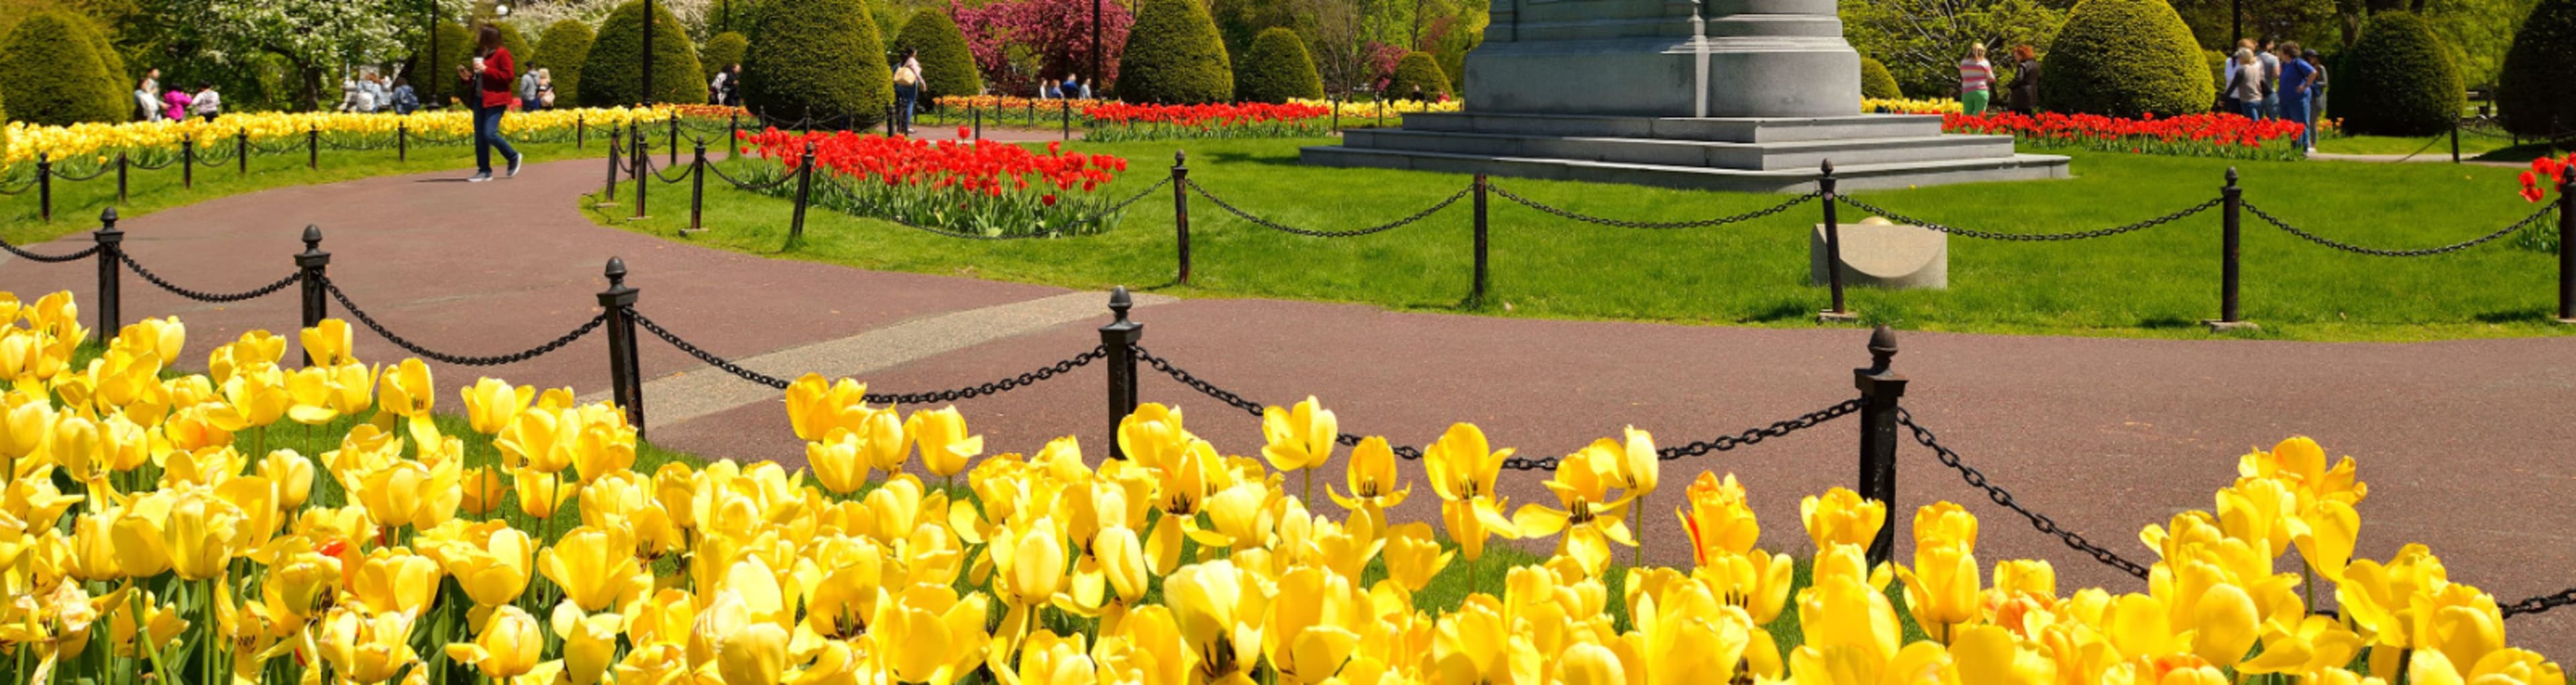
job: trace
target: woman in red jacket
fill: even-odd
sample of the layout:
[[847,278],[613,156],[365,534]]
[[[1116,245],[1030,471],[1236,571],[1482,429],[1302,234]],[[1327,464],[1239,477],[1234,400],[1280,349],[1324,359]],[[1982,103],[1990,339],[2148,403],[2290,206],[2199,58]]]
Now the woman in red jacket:
[[467,94],[473,106],[478,173],[467,180],[471,182],[490,181],[493,176],[491,151],[497,147],[507,160],[507,176],[515,177],[523,165],[523,158],[500,133],[501,120],[515,97],[512,91],[515,65],[511,54],[503,45],[501,34],[497,27],[486,24],[479,29],[477,55],[470,64],[459,66],[459,78],[473,82],[478,92]]

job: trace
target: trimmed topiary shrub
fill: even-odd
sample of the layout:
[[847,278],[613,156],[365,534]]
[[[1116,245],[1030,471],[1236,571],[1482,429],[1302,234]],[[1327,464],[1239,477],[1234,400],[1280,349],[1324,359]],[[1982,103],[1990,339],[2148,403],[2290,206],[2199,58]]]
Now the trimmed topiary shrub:
[[1894,77],[1884,64],[1875,58],[1863,57],[1860,61],[1860,80],[1864,98],[1899,99],[1904,96]]
[[938,97],[975,95],[982,91],[983,80],[960,28],[944,10],[931,9],[918,12],[906,23],[891,47],[892,54],[899,56],[907,49],[917,50],[926,87],[920,104],[926,108]]
[[[2366,135],[2423,136],[2447,130],[2457,119],[2466,99],[2458,70],[2429,23],[2414,14],[2401,11],[2374,12],[2356,43],[2344,54],[2339,70],[2333,73],[2332,99],[2347,132]],[[2572,84],[2562,83],[2557,88],[2569,88]]]
[[1235,79],[1238,99],[1248,102],[1283,103],[1295,98],[1318,99],[1323,97],[1321,81],[1300,37],[1288,28],[1272,28],[1263,31],[1253,40],[1246,53],[1237,58]]
[[[642,0],[630,0],[613,11],[603,23],[583,64],[579,103],[585,106],[606,107],[641,103],[647,91],[642,72],[643,37],[646,24]],[[656,4],[652,20],[653,42],[651,100],[657,103],[699,103],[705,100],[704,83],[697,78],[703,72],[684,27],[664,5]]]
[[2047,52],[2048,58],[2039,86],[2042,108],[2052,111],[2134,117],[2146,114],[2168,115],[2206,111],[2214,98],[2214,87],[2207,75],[2206,59],[2189,30],[2172,7],[2162,0],[2086,0],[2075,6]]
[[1447,76],[1442,72],[1431,53],[1413,52],[1400,59],[1384,93],[1388,97],[1400,99],[1411,97],[1418,86],[1422,98],[1429,100],[1452,94]]
[[582,66],[587,59],[595,36],[587,25],[575,20],[565,19],[552,24],[541,35],[541,40],[534,55],[528,59],[528,69],[548,69],[559,103],[578,103],[579,99]]
[[496,24],[500,31],[504,47],[512,56],[514,63],[514,77],[528,72],[531,68],[527,61],[534,55],[535,49],[518,29],[507,23]]
[[763,37],[747,50],[742,96],[746,106],[767,116],[788,119],[812,117],[828,126],[846,121],[852,129],[864,129],[883,119],[893,101],[891,75],[877,30],[861,0],[798,0],[764,5],[756,33]]
[[748,40],[743,34],[734,32],[724,32],[711,37],[700,53],[700,60],[703,71],[701,81],[711,83],[718,73],[730,66],[741,62],[748,47]]
[[2207,62],[2213,87],[2211,110],[2223,112],[2232,111],[2231,103],[2227,101],[2225,90],[2227,86],[2227,78],[2226,66],[2229,59],[2228,54],[2213,50],[2204,52],[2204,58]]
[[1230,60],[1210,14],[1197,0],[1144,0],[1127,40],[1116,86],[1123,101],[1160,104],[1199,104],[1231,101],[1235,87]]
[[122,74],[110,74],[108,63],[97,50],[96,29],[84,16],[62,11],[44,11],[21,20],[0,44],[0,101],[6,102],[17,120],[39,125],[67,125],[86,122],[116,122],[131,119],[137,108]]
[[[463,25],[443,22],[435,26],[437,55],[429,55],[430,41],[425,37],[417,38],[418,42],[412,46],[412,56],[404,65],[402,75],[414,87],[416,96],[425,107],[445,106],[462,86],[455,74],[455,67],[468,61],[475,41]],[[325,97],[338,97],[334,93],[326,93]],[[568,93],[559,91],[559,99]]]
[[2498,98],[2505,127],[2522,135],[2549,138],[2576,137],[2576,0],[2539,0],[2516,34],[2500,73]]

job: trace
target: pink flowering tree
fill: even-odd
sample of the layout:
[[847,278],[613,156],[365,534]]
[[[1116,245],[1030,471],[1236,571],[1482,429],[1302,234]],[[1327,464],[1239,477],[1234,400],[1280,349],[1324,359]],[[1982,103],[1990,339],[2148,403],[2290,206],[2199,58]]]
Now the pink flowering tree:
[[[1001,0],[974,7],[952,0],[951,11],[987,81],[996,93],[1025,96],[1036,94],[1040,76],[1059,80],[1069,72],[1090,78],[1093,51],[1091,19],[1095,0]],[[1107,89],[1116,80],[1119,57],[1134,19],[1127,9],[1112,0],[1097,0],[1101,16],[1100,40],[1106,47],[1099,60],[1104,73],[1093,85],[1096,94]]]

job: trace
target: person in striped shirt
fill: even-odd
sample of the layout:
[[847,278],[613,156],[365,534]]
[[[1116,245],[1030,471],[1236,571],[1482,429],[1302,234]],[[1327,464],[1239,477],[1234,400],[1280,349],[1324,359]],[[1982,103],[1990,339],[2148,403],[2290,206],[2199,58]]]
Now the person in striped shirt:
[[1986,58],[1986,47],[1980,42],[1972,45],[1969,57],[1959,64],[1961,79],[1961,100],[1964,113],[1970,115],[1981,114],[1989,104],[1993,78],[1992,68]]

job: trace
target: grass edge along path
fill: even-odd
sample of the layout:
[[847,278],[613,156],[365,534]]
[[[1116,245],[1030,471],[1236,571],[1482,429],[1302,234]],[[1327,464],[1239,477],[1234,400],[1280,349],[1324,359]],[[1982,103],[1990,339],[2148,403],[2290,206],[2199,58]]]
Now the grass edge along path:
[[[1193,282],[1175,284],[1172,206],[1158,194],[1131,207],[1120,226],[1100,236],[1018,241],[959,241],[819,208],[808,212],[803,245],[783,253],[791,201],[736,191],[712,180],[705,202],[707,231],[685,235],[687,187],[667,187],[652,194],[651,219],[630,223],[631,199],[616,207],[581,209],[597,224],[746,253],[892,271],[953,275],[1089,289],[1123,285],[1193,297],[1264,297],[1368,304],[1395,309],[1563,319],[1808,327],[1828,299],[1824,287],[1807,285],[1807,234],[1821,221],[1812,202],[1757,221],[1711,229],[1652,231],[1592,226],[1550,217],[1494,197],[1492,215],[1493,306],[1469,308],[1468,202],[1419,224],[1381,235],[1335,240],[1286,235],[1253,227],[1199,198],[1192,198]],[[2474,166],[2245,161],[2073,151],[2075,179],[1856,192],[1854,198],[1928,220],[1999,233],[2052,233],[2120,226],[2216,198],[2227,168],[2239,168],[2247,200],[2306,230],[2349,243],[2403,249],[2454,243],[2508,226],[2539,208],[2513,196],[2515,169]],[[2213,336],[2197,323],[2218,314],[2219,210],[2141,232],[2083,241],[2023,244],[1951,236],[1949,291],[1848,290],[1861,323],[1957,332],[2197,339]],[[2556,258],[2503,240],[2454,254],[2410,259],[2347,255],[2263,225],[2250,211],[2243,221],[2244,316],[2263,328],[2227,337],[2340,341],[2406,341],[2566,334],[2554,321]],[[1301,166],[1295,149],[1332,138],[1077,144],[1073,149],[1125,156],[1134,166],[1098,194],[1118,200],[1165,179],[1173,150],[1187,149],[1192,180],[1256,215],[1308,229],[1341,230],[1405,216],[1467,185],[1466,175]],[[1628,186],[1497,178],[1495,184],[1541,202],[1594,215],[1641,221],[1688,221],[1760,209],[1786,196],[1678,191]],[[738,176],[763,161],[724,162]],[[1840,220],[1855,223],[1868,213],[1845,207]]]

